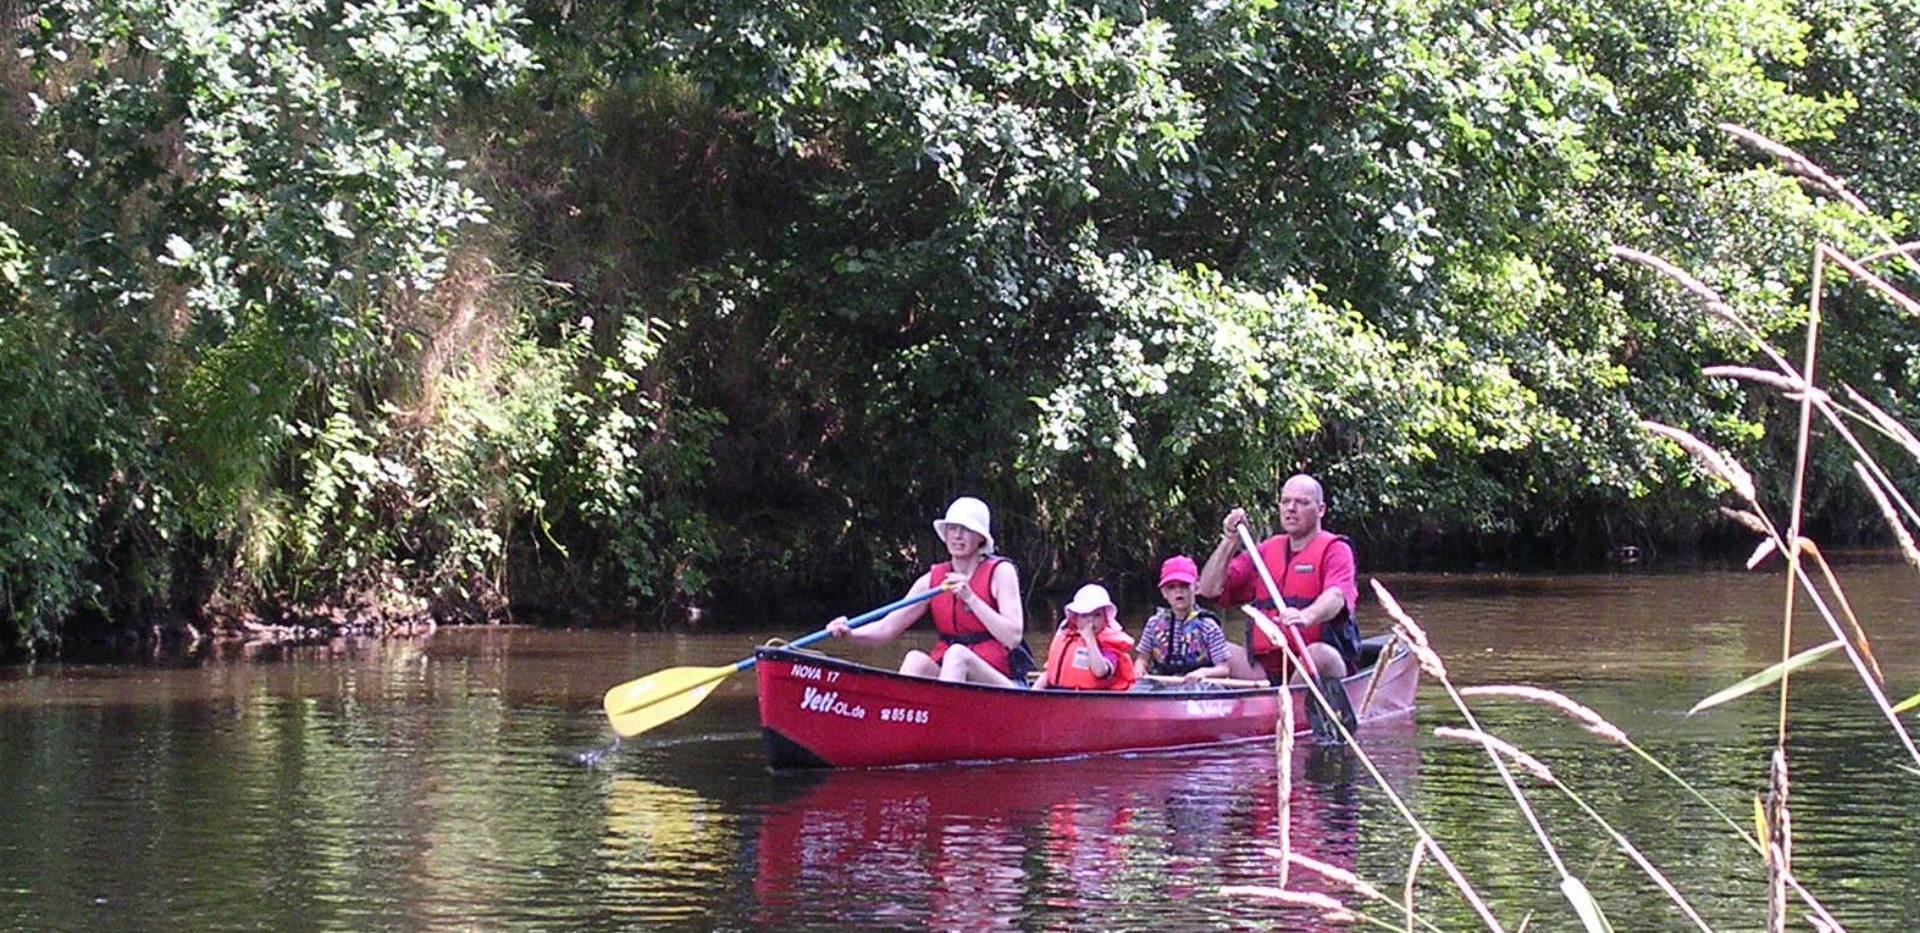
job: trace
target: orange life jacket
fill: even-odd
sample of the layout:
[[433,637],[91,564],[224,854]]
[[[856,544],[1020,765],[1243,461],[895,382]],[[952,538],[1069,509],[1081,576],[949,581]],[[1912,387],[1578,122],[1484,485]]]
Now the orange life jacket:
[[1075,629],[1069,624],[1064,623],[1056,632],[1049,649],[1046,667],[1048,685],[1057,688],[1125,691],[1131,688],[1137,679],[1132,656],[1135,641],[1116,623],[1110,623],[1097,634],[1098,647],[1115,654],[1114,669],[1108,677],[1098,678],[1092,675],[1086,647]]

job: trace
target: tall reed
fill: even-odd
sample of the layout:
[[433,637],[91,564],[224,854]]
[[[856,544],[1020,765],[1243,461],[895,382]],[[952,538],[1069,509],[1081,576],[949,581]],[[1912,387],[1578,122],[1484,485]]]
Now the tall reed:
[[[1852,453],[1854,475],[1876,503],[1906,563],[1920,571],[1920,546],[1914,543],[1920,512],[1854,430],[1858,426],[1881,437],[1920,465],[1920,437],[1852,386],[1821,387],[1818,374],[1823,304],[1830,271],[1843,274],[1901,311],[1920,316],[1920,303],[1871,268],[1892,261],[1920,275],[1920,243],[1896,243],[1862,200],[1836,178],[1798,152],[1743,127],[1722,125],[1728,134],[1779,162],[1809,186],[1853,208],[1887,245],[1858,259],[1827,243],[1814,244],[1804,341],[1797,362],[1775,347],[1719,292],[1672,262],[1629,247],[1614,247],[1613,256],[1651,268],[1693,296],[1707,314],[1735,329],[1771,368],[1742,365],[1704,366],[1707,376],[1739,380],[1780,395],[1798,406],[1796,441],[1784,526],[1770,515],[1753,476],[1738,460],[1684,429],[1652,421],[1642,422],[1648,433],[1676,444],[1707,474],[1722,482],[1741,504],[1721,512],[1760,537],[1750,568],[1778,552],[1784,561],[1780,663],[1706,700],[1697,709],[1778,684],[1774,745],[1766,761],[1767,794],[1759,809],[1758,837],[1669,767],[1593,710],[1556,691],[1525,685],[1456,686],[1428,635],[1377,580],[1371,586],[1393,621],[1394,636],[1444,690],[1464,726],[1440,725],[1435,736],[1479,745],[1540,844],[1575,914],[1590,931],[1608,927],[1583,883],[1571,874],[1509,767],[1510,763],[1565,796],[1644,873],[1697,929],[1712,929],[1669,878],[1577,790],[1560,780],[1546,761],[1481,727],[1466,698],[1518,700],[1554,708],[1600,739],[1632,753],[1678,785],[1751,848],[1766,868],[1768,930],[1785,930],[1794,901],[1806,908],[1805,921],[1817,929],[1839,931],[1845,928],[1799,879],[1793,869],[1792,779],[1788,749],[1793,701],[1791,674],[1815,653],[1794,661],[1795,606],[1805,598],[1849,661],[1859,682],[1915,765],[1902,768],[1920,775],[1920,749],[1884,691],[1885,678],[1864,624],[1817,544],[1802,535],[1816,421]],[[1284,889],[1288,866],[1299,866],[1360,896],[1363,901],[1396,909],[1405,926],[1392,926],[1342,903],[1337,914],[1342,920],[1410,931],[1434,926],[1416,913],[1415,882],[1426,859],[1432,857],[1490,930],[1502,927],[1439,844],[1374,768],[1357,736],[1347,736],[1351,747],[1416,834],[1399,903],[1395,904],[1373,882],[1294,853],[1286,839],[1276,852]],[[1282,744],[1283,783],[1289,779],[1291,748]],[[1818,586],[1807,565],[1817,569],[1826,591]],[[1314,702],[1326,703],[1315,687]]]

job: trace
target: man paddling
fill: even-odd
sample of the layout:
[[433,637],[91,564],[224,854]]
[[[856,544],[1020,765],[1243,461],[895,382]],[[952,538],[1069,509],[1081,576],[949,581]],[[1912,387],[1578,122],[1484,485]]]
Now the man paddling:
[[990,510],[983,500],[961,496],[950,505],[944,517],[933,524],[950,556],[916,580],[906,595],[912,597],[944,584],[949,590],[927,601],[903,608],[860,628],[850,628],[844,615],[829,622],[826,629],[834,637],[843,637],[855,643],[876,645],[890,642],[925,615],[931,612],[939,638],[932,652],[908,651],[899,672],[916,676],[1008,686],[1025,677],[1025,669],[1016,670],[1016,657],[1032,665],[1023,641],[1024,615],[1019,595],[1017,570],[1011,561],[994,555]]
[[[1200,574],[1197,589],[1201,596],[1228,604],[1251,604],[1279,624],[1297,627],[1319,676],[1340,678],[1358,667],[1360,640],[1355,610],[1358,594],[1353,550],[1347,538],[1325,531],[1320,525],[1326,510],[1323,488],[1315,478],[1299,473],[1283,485],[1279,516],[1282,532],[1259,544],[1258,553],[1281,590],[1282,603],[1276,606],[1247,553],[1242,553],[1238,529],[1247,522],[1245,510],[1234,507],[1223,520],[1223,537]],[[1249,621],[1247,646],[1254,661],[1234,676],[1264,676],[1273,682],[1282,682],[1286,675],[1285,651]]]

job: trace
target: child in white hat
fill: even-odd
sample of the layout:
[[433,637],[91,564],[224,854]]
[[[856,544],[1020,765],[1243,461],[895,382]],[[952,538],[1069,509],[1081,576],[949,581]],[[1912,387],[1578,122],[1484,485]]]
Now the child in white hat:
[[1047,661],[1034,688],[1079,689],[1124,691],[1130,689],[1137,679],[1132,654],[1134,643],[1117,621],[1117,609],[1106,589],[1098,584],[1089,584],[1080,588],[1065,608],[1065,614],[1050,644]]

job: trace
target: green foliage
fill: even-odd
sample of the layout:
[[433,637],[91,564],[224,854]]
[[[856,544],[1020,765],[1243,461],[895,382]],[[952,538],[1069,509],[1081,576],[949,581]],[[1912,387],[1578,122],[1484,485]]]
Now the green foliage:
[[[518,442],[535,427],[476,432],[465,409],[404,436],[390,389],[413,382],[438,390],[439,371],[418,375],[420,335],[458,327],[458,314],[423,296],[445,282],[461,231],[485,222],[486,209],[446,145],[453,111],[507,88],[531,67],[531,52],[513,36],[516,8],[504,3],[139,2],[75,0],[40,5],[24,36],[34,141],[59,156],[32,176],[43,195],[20,229],[39,248],[34,286],[52,320],[78,344],[75,383],[99,393],[54,398],[53,418],[70,418],[78,401],[91,401],[122,429],[87,439],[112,469],[78,469],[74,438],[52,435],[46,482],[95,507],[64,540],[80,552],[118,551],[112,573],[134,584],[106,601],[116,615],[205,598],[205,578],[241,597],[278,583],[281,594],[310,596],[384,587],[417,591],[447,579],[446,566],[499,568],[503,519],[490,515],[483,482],[457,468],[504,434]],[[78,587],[14,610],[30,631],[70,613]],[[509,349],[527,333],[511,310],[498,316]],[[486,403],[512,405],[521,388],[507,385]],[[512,449],[504,471],[530,458]],[[408,477],[441,466],[416,486]]]
[[51,331],[41,317],[31,314],[22,288],[31,267],[12,228],[0,223],[0,396],[9,402],[0,408],[0,428],[10,440],[0,447],[0,474],[8,479],[0,488],[0,608],[9,625],[0,631],[0,646],[46,637],[45,623],[66,613],[89,592],[81,572],[87,562],[86,533],[92,517],[79,488],[72,485],[62,446],[73,439],[58,434],[64,414],[85,404],[71,395],[77,387],[61,378],[62,335]]
[[[1029,544],[1046,569],[1101,572],[1189,542],[1230,502],[1256,503],[1285,472],[1308,467],[1328,476],[1343,523],[1542,535],[1618,508],[1670,517],[1689,503],[1640,503],[1658,470],[1633,424],[1645,413],[1718,426],[1721,440],[1761,436],[1736,394],[1697,375],[1699,362],[1746,350],[1679,299],[1600,265],[1612,242],[1632,242],[1711,269],[1768,332],[1796,326],[1808,234],[1857,238],[1867,221],[1822,208],[1742,153],[1713,123],[1735,121],[1792,142],[1833,137],[1849,114],[1845,93],[1797,90],[1787,76],[1808,62],[1810,27],[1784,2],[1528,4],[1491,11],[1463,3],[1278,5],[1254,0],[1186,8],[1028,4],[757,6],[671,4],[611,54],[622,74],[670,73],[708,89],[713,107],[740,114],[808,199],[787,213],[778,246],[753,243],[692,274],[691,330],[765,343],[723,365],[737,388],[703,397],[741,423],[778,423],[757,462],[778,462],[797,434],[811,450],[802,476],[765,468],[756,483],[789,485],[839,534],[798,545],[830,555],[880,531],[898,541],[954,491],[979,491],[1031,522]],[[807,568],[788,544],[768,538],[747,559]]]
[[[611,354],[589,358],[581,353],[588,377],[561,399],[556,411],[567,446],[558,451],[556,507],[582,521],[590,549],[578,555],[621,592],[640,599],[655,600],[704,594],[711,585],[706,566],[716,551],[710,522],[679,492],[712,463],[707,450],[720,426],[716,415],[698,410],[670,416],[659,389],[643,383],[673,326],[664,320],[633,315],[623,318]],[[659,441],[661,433],[672,437],[670,444]]]
[[[219,594],[266,606],[355,600],[391,611],[485,615],[500,609],[511,576],[624,605],[672,608],[737,587],[735,575],[846,593],[924,561],[925,517],[962,491],[992,500],[1030,581],[1129,571],[1203,538],[1228,505],[1262,506],[1284,474],[1307,468],[1326,477],[1340,526],[1388,543],[1445,535],[1533,537],[1696,529],[1703,497],[1652,498],[1691,468],[1645,445],[1639,418],[1694,425],[1768,474],[1782,413],[1698,372],[1751,351],[1667,286],[1605,260],[1623,242],[1697,269],[1763,332],[1787,342],[1803,323],[1813,237],[1854,249],[1907,231],[1920,178],[1905,151],[1916,122],[1911,0],[1780,0],[1313,3],[1231,0],[1161,9],[1116,3],[650,4],[362,0],[48,0],[25,26],[16,118],[0,136],[5,189],[33,195],[0,209],[2,427],[14,435],[0,537],[10,631],[38,637],[75,612],[195,611]],[[1839,293],[1828,370],[1899,397],[1920,386],[1912,331],[1863,294]],[[1740,123],[1828,159],[1889,213],[1875,220],[1811,194],[1714,127]]]

